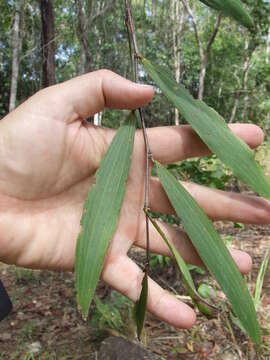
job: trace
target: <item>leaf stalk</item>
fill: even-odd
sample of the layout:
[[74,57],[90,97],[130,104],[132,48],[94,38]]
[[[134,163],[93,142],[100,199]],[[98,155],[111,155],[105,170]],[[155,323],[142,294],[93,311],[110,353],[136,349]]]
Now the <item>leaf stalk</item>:
[[[133,65],[134,66],[135,82],[139,84],[139,68],[138,61],[141,57],[138,49],[136,35],[131,6],[129,0],[125,0],[126,18],[126,24],[128,31],[128,35],[130,43],[132,43],[133,47],[134,58]],[[152,155],[146,128],[144,112],[142,108],[139,108],[138,110],[142,126],[145,146],[146,159],[145,168],[146,173],[145,178],[145,199],[144,208],[149,209],[150,178],[151,172],[150,162],[152,161]],[[144,272],[148,274],[149,269],[150,265],[150,247],[149,224],[149,219],[147,213],[145,214],[146,228],[146,262]]]

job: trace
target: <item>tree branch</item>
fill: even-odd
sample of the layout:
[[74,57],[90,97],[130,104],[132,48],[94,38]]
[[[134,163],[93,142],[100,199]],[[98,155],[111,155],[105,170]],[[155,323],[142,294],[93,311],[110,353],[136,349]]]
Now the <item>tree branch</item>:
[[201,60],[201,62],[204,56],[204,52],[202,43],[199,35],[197,21],[193,13],[188,0],[181,0],[185,7],[191,19],[194,30],[195,36],[199,49],[200,56]]
[[212,46],[215,40],[219,30],[221,24],[222,16],[220,13],[217,18],[217,19],[213,33],[211,37],[208,42],[206,50],[206,54],[209,54]]
[[111,2],[109,3],[98,12],[94,15],[92,17],[91,22],[93,22],[98,18],[102,16],[113,7],[113,2]]

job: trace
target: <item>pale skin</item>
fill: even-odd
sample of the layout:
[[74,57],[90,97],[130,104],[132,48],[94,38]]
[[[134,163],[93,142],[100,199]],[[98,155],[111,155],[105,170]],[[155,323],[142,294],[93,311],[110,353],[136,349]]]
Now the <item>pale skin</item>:
[[[80,220],[85,199],[90,188],[94,181],[94,175],[116,131],[88,125],[84,119],[106,108],[131,109],[146,105],[153,96],[153,87],[137,85],[107,70],[101,70],[74,79],[56,86],[40,91],[3,119],[0,123],[0,261],[35,269],[74,270],[74,260],[77,236],[80,231]],[[145,158],[143,137],[141,131],[137,131],[129,179],[126,194],[117,229],[108,250],[102,273],[103,280],[134,301],[138,300],[143,272],[126,254],[132,245],[145,248],[145,220],[143,211],[144,199],[144,170]],[[270,205],[268,201],[259,198],[227,193],[188,183],[183,183],[211,219],[229,220],[247,223],[267,224],[270,220]],[[181,127],[162,127],[147,130],[153,157],[164,164],[196,156],[206,155],[210,152],[188,125]],[[196,317],[192,309],[165,291],[154,281],[150,280],[149,289],[148,310],[161,319],[178,328],[189,328],[194,324]],[[185,233],[171,226],[160,222],[161,227],[180,252],[186,261],[197,264],[202,263]],[[168,200],[157,179],[151,179],[150,204],[151,209],[165,213],[173,212]],[[230,128],[252,148],[257,146],[263,141],[263,132],[255,125],[235,125]],[[230,251],[241,272],[246,273],[251,270],[252,262],[248,254],[235,250]],[[151,251],[169,256],[168,250],[154,228],[150,226]]]

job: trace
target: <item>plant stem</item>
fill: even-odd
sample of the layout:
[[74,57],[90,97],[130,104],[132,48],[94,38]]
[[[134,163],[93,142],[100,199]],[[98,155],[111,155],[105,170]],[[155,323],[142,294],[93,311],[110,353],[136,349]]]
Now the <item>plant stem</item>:
[[[145,201],[144,208],[149,210],[149,203],[150,181],[150,177],[151,173],[150,162],[152,159],[152,154],[150,149],[149,140],[147,134],[143,109],[140,108],[138,109],[141,121],[143,132],[145,147],[146,156],[146,160],[145,191]],[[125,0],[126,16],[126,24],[127,26],[129,39],[133,40],[132,41],[134,53],[134,65],[135,79],[136,83],[139,83],[139,79],[138,60],[140,56],[137,44],[135,29],[132,12],[129,0]],[[145,214],[146,224],[146,262],[144,270],[147,274],[149,269],[150,263],[150,248],[149,225],[149,219],[147,213]]]

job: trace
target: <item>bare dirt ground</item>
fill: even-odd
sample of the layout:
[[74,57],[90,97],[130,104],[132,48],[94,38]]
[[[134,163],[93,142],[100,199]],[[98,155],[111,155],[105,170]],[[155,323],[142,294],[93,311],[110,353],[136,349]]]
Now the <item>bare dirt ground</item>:
[[[121,298],[115,298],[115,294],[102,283],[99,287],[98,294],[103,303],[108,304],[113,301],[118,310],[112,314],[113,321],[109,319],[107,309],[97,310],[93,304],[89,322],[85,323],[81,320],[76,308],[76,300],[73,274],[32,271],[21,271],[12,266],[0,264],[0,277],[10,293],[14,306],[14,310],[10,316],[0,323],[0,359],[98,359],[98,351],[102,340],[110,335],[120,335],[130,339],[134,339],[134,326],[131,313],[131,305]],[[158,358],[167,360],[186,359],[219,359],[223,360],[240,359],[270,359],[270,334],[270,309],[270,267],[266,275],[263,290],[263,295],[258,315],[264,333],[263,340],[264,344],[261,356],[256,355],[253,347],[246,337],[230,320],[225,308],[220,305],[224,303],[223,294],[217,290],[216,284],[206,275],[193,274],[197,283],[210,283],[216,293],[212,301],[221,309],[217,319],[207,320],[199,314],[196,326],[190,331],[178,331],[148,314],[143,339],[145,346],[153,352]],[[270,227],[256,226],[247,226],[243,229],[235,228],[232,223],[217,223],[220,233],[225,237],[229,235],[233,235],[233,246],[246,250],[253,256],[254,264],[254,270],[247,278],[250,290],[254,290],[256,276],[266,249],[270,247]],[[175,271],[174,266],[165,265],[161,267],[157,265],[152,271],[152,276],[165,288],[178,294],[184,294],[181,278]],[[138,262],[142,261],[143,254],[136,252],[131,254]]]

